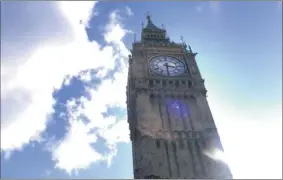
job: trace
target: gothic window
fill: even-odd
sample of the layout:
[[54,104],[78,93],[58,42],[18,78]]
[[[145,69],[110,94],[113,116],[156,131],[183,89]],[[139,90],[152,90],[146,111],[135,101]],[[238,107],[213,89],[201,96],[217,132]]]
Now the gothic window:
[[162,82],[162,86],[165,87],[166,87],[166,81],[164,79]]
[[172,145],[175,150],[176,148],[176,142],[172,142]]
[[149,87],[152,88],[154,84],[153,81],[154,80],[149,80]]
[[179,87],[179,81],[176,81],[175,83],[176,87]]
[[160,148],[160,140],[156,140],[156,147],[159,148]]
[[174,82],[170,81],[169,82],[170,87],[174,84],[172,83]]
[[160,82],[160,80],[156,80],[156,83],[159,84]]
[[192,82],[190,81],[188,81],[188,87],[191,88],[192,86]]
[[183,79],[181,82],[184,86],[186,83]]
[[184,149],[184,143],[182,139],[179,141],[180,145],[180,149]]
[[168,143],[165,139],[164,143],[165,147],[168,147]]

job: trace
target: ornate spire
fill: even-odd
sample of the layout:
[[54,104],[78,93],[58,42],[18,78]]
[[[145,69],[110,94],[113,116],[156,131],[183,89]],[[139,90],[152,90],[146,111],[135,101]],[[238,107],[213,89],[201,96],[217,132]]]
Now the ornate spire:
[[161,41],[165,42],[169,41],[169,37],[168,39],[166,35],[166,30],[162,28],[160,28],[153,24],[152,19],[151,21],[151,17],[148,12],[146,16],[147,20],[147,24],[146,27],[142,29],[142,36],[141,40],[144,42],[161,42]]
[[149,14],[148,13],[146,17],[147,19],[147,24],[145,28],[147,29],[156,30],[161,30],[161,29],[154,25]]

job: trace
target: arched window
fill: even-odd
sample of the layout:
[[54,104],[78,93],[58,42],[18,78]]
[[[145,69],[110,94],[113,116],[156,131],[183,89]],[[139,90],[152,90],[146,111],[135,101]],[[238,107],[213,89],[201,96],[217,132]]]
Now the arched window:
[[179,81],[176,81],[175,84],[176,87],[179,87],[179,83],[180,85]]
[[188,81],[188,87],[191,88],[192,86],[192,82],[190,81]]
[[159,148],[160,148],[160,140],[156,140],[156,147]]
[[166,80],[163,80],[162,82],[162,86],[165,87],[166,87]]
[[150,88],[154,86],[153,80],[149,80],[149,86]]

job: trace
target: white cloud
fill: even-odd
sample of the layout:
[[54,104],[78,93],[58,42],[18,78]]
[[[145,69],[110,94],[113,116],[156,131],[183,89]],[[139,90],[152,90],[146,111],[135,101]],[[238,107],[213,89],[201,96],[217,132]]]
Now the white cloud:
[[69,21],[71,24],[73,28],[73,30],[77,36],[77,40],[85,40],[86,36],[87,36],[83,28],[82,28],[77,24],[81,24],[85,27],[88,27],[89,20],[93,17],[93,15],[97,14],[93,12],[95,4],[98,2],[94,1],[80,1],[79,3],[75,1],[59,1],[57,2],[61,10],[65,16]]
[[198,14],[199,13],[206,11],[210,11],[213,14],[218,14],[221,10],[221,6],[220,1],[209,1],[205,2],[199,2],[197,6],[196,5],[195,10]]
[[[125,119],[118,121],[117,117],[111,116],[104,119],[103,115],[107,110],[107,108],[112,106],[125,108],[125,102],[126,98],[125,94],[126,84],[126,69],[122,69],[125,71],[115,73],[113,81],[109,79],[101,82],[103,83],[96,89],[98,90],[89,89],[91,99],[89,100],[82,96],[79,100],[80,104],[76,107],[74,101],[70,101],[68,108],[69,110],[70,129],[76,129],[76,126],[81,126],[82,132],[80,139],[72,138],[77,135],[74,133],[69,133],[53,150],[53,157],[56,162],[58,168],[64,169],[69,173],[80,169],[84,169],[94,162],[101,160],[107,161],[110,166],[112,158],[117,154],[116,144],[122,142],[129,142],[129,130],[127,121]],[[90,148],[90,144],[93,143],[88,137],[95,139],[98,135],[107,141],[109,154],[101,155],[97,159],[93,158],[85,158],[89,154],[97,154],[96,150]],[[79,118],[82,115],[86,116],[91,121],[84,125]],[[75,157],[81,157],[80,161],[76,161],[73,159],[65,157],[67,153],[69,157],[77,156]],[[76,149],[76,151],[69,151],[68,148],[63,149],[60,147],[68,147]],[[81,143],[80,148],[78,148],[78,141]],[[81,156],[82,152],[86,156]],[[115,89],[115,93],[113,93],[113,89]]]
[[[94,128],[96,119],[105,130],[100,132],[105,134],[105,138],[110,142],[124,142],[126,138],[122,136],[120,139],[113,134],[107,133],[107,128],[112,129],[116,127],[126,128],[126,124],[112,120],[107,126],[107,121],[103,121],[101,114],[106,108],[106,106],[125,106],[125,96],[126,66],[125,59],[129,52],[121,40],[126,33],[131,31],[124,30],[118,19],[117,13],[112,13],[110,17],[110,22],[107,26],[105,34],[105,38],[109,45],[105,47],[101,47],[96,41],[89,42],[84,28],[91,16],[91,12],[96,2],[63,2],[51,2],[58,4],[63,13],[66,20],[70,25],[67,30],[61,27],[61,31],[68,31],[74,36],[62,37],[65,43],[61,43],[61,37],[51,41],[42,40],[40,44],[30,52],[28,57],[23,61],[13,61],[9,62],[9,57],[1,57],[1,132],[1,148],[8,156],[15,150],[19,150],[25,145],[33,141],[39,141],[41,138],[41,134],[46,128],[48,121],[48,114],[53,112],[52,105],[55,103],[52,96],[53,90],[61,88],[62,82],[68,83],[71,77],[84,70],[93,69],[101,67],[100,76],[105,75],[109,70],[113,69],[117,60],[121,61],[122,67],[122,71],[116,74],[114,81],[106,80],[100,87],[101,91],[96,92],[90,89],[92,96],[92,101],[85,103],[84,113],[91,119],[92,125],[86,125],[74,117],[70,117],[70,129],[65,138],[56,146],[52,146],[53,157],[56,163],[56,167],[63,169],[69,172],[87,167],[94,161],[104,159],[110,159],[99,154],[89,145],[95,142],[96,134],[89,134],[90,128]],[[113,89],[117,89],[122,96],[116,96],[111,97]],[[92,105],[93,103],[97,108],[94,113],[88,105]],[[86,78],[82,76],[84,81],[90,80],[90,77]],[[74,156],[79,157],[68,162]],[[81,137],[80,141],[74,137]],[[104,96],[107,90],[108,95]],[[18,59],[21,57],[12,57]]]
[[130,7],[126,6],[126,12],[128,16],[130,16],[134,15],[134,14]]
[[120,120],[113,126],[112,126],[105,130],[102,130],[100,133],[100,135],[106,139],[107,139],[109,144],[116,144],[122,142],[130,142],[129,135],[129,130],[128,122],[125,120]]
[[[92,53],[97,54],[99,50],[97,43],[78,43],[74,42],[74,36],[69,36],[72,32],[69,31],[70,26],[54,28],[61,31],[65,31],[68,36],[58,37],[51,36],[49,42],[46,36],[39,36],[43,37],[36,48],[30,48],[27,57],[17,56],[1,56],[1,82],[2,80],[1,92],[1,149],[7,152],[20,149],[31,141],[36,140],[40,137],[41,132],[45,130],[48,119],[48,114],[53,112],[52,106],[54,102],[52,95],[53,90],[60,87],[66,75],[73,75],[86,68],[99,66],[99,61],[94,62],[92,57],[84,59],[83,63],[76,60],[84,56],[89,55],[92,48],[97,50]],[[7,44],[12,46],[14,42],[5,41],[1,42],[4,50]],[[16,44],[23,43],[27,46],[30,44],[30,39],[23,39],[26,41],[15,42]],[[35,34],[42,34],[38,29],[34,30],[30,29]],[[29,12],[34,16],[34,9],[33,5]],[[62,21],[62,25],[69,24]],[[107,55],[109,52],[99,54]],[[58,17],[60,13],[56,12]]]
[[[106,27],[106,31],[104,35],[105,41],[113,45],[111,58],[107,58],[113,63],[119,61],[121,65],[120,70],[114,73],[113,79],[106,79],[95,89],[87,88],[90,95],[90,101],[84,97],[79,98],[79,105],[75,105],[74,100],[68,102],[68,109],[70,126],[70,130],[69,132],[62,141],[52,148],[53,159],[56,163],[56,167],[64,170],[70,173],[86,168],[96,161],[107,161],[109,166],[113,157],[117,152],[116,144],[120,142],[129,142],[129,132],[127,120],[122,120],[118,121],[116,117],[109,117],[105,118],[103,115],[107,110],[108,107],[118,107],[125,108],[126,96],[125,89],[126,91],[127,72],[126,59],[129,52],[121,40],[127,32],[122,26],[119,21],[118,11],[115,11],[110,14],[110,22]],[[95,149],[91,148],[91,144],[94,143],[98,135],[106,140],[108,152],[107,154],[100,154],[95,151]],[[91,79],[88,72],[80,77],[85,81],[90,81]],[[90,122],[84,123],[80,118],[82,115],[88,118]],[[78,157],[79,160],[74,159],[65,157]],[[79,134],[80,138],[78,139],[74,137]],[[80,129],[80,131],[73,131],[73,129]],[[77,150],[68,151],[73,148]],[[97,74],[101,77],[101,72]],[[104,70],[102,74],[106,74]],[[105,57],[103,61],[107,60]],[[93,158],[88,158],[89,156]]]
[[72,171],[77,172],[81,168],[83,169],[88,167],[90,164],[90,162],[94,162],[103,159],[103,156],[97,152],[95,150],[91,145],[97,141],[97,136],[94,134],[88,134],[87,130],[86,125],[79,121],[75,119],[71,121],[70,130],[69,128],[68,133],[62,142],[59,143],[59,145],[54,147],[53,152],[53,158],[56,162],[56,168],[64,169],[66,172],[71,173]]

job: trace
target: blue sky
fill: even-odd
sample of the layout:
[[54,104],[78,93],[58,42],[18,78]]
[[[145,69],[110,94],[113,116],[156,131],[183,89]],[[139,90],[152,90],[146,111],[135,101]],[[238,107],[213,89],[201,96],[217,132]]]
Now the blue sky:
[[128,128],[125,111],[125,90],[127,71],[127,57],[134,37],[133,32],[140,38],[141,22],[146,22],[145,15],[149,11],[155,24],[159,26],[164,25],[171,39],[176,42],[180,42],[180,35],[198,54],[197,61],[208,90],[208,100],[224,146],[226,160],[229,164],[235,178],[282,178],[282,172],[282,21],[282,5],[278,2],[183,2],[168,1],[161,2],[1,2],[1,178],[132,178],[132,159]]

